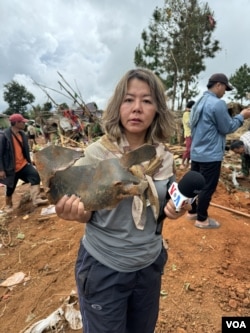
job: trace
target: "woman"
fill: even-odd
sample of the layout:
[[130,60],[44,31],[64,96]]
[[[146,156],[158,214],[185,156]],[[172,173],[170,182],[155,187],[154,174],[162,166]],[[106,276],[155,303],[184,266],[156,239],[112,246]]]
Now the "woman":
[[[108,158],[120,157],[127,152],[134,150],[146,143],[154,145],[156,152],[156,158],[152,161],[147,161],[140,165],[143,176],[148,182],[149,186],[145,194],[147,200],[141,200],[137,197],[124,198],[113,210],[84,211],[84,204],[78,196],[65,196],[56,204],[56,211],[59,217],[69,220],[75,220],[86,224],[85,233],[81,241],[75,271],[81,311],[85,333],[153,333],[155,328],[159,309],[159,299],[161,284],[161,277],[167,258],[167,251],[162,245],[162,237],[157,224],[158,217],[163,211],[169,219],[175,219],[183,215],[184,211],[177,213],[172,200],[167,200],[167,190],[174,178],[174,162],[173,157],[166,147],[167,138],[171,135],[173,119],[171,113],[167,108],[163,86],[157,76],[152,72],[146,69],[135,69],[127,72],[118,84],[103,116],[103,125],[106,134],[86,149],[84,157],[77,162],[78,165],[95,163]],[[147,202],[146,206],[141,202]]]
[[183,114],[182,121],[184,131],[185,145],[185,150],[182,157],[182,164],[180,165],[180,169],[184,169],[189,167],[190,159],[190,151],[192,139],[191,140],[191,136],[190,119],[189,121],[190,115],[190,113],[192,106],[196,103],[192,100],[187,103],[186,108]]

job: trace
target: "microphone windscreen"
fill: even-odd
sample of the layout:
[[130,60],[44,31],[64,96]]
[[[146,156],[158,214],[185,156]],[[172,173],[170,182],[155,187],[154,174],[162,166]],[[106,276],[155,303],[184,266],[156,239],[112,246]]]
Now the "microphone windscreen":
[[178,184],[178,188],[180,193],[186,197],[189,198],[193,198],[198,195],[199,192],[201,191],[205,184],[205,178],[199,172],[193,171],[189,171],[182,177]]

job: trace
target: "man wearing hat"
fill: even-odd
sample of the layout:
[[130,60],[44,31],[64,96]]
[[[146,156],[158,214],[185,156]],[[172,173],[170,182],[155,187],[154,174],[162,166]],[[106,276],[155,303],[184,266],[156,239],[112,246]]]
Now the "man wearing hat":
[[5,130],[0,137],[0,182],[6,185],[6,205],[5,210],[10,213],[13,209],[12,196],[15,190],[18,180],[20,179],[27,183],[31,184],[30,190],[33,204],[35,206],[46,204],[49,200],[40,198],[40,177],[37,171],[31,161],[27,136],[24,132],[25,124],[28,120],[24,118],[21,114],[14,114],[9,117],[11,127]]
[[216,189],[219,180],[222,160],[224,156],[226,140],[226,135],[234,132],[243,125],[244,120],[250,118],[250,108],[242,110],[240,113],[233,117],[230,117],[226,103],[221,99],[226,91],[230,91],[234,88],[229,84],[228,79],[223,73],[217,73],[210,76],[207,86],[208,90],[204,92],[203,96],[196,102],[192,108],[190,116],[190,121],[192,141],[191,148],[191,170],[200,172],[205,177],[206,183],[202,191],[198,194],[198,198],[192,205],[192,210],[188,213],[187,218],[191,220],[195,220],[195,226],[199,228],[214,229],[220,226],[219,222],[209,217],[208,210],[212,196]]

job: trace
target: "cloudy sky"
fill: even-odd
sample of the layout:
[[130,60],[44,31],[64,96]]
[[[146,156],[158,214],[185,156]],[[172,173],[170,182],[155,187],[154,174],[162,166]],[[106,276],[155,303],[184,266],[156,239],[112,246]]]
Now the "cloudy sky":
[[[142,30],[148,27],[153,12],[156,6],[163,7],[165,0],[34,0],[0,0],[0,112],[4,111],[8,106],[3,99],[3,85],[14,80],[25,86],[27,90],[33,93],[36,99],[34,105],[43,104],[48,101],[45,94],[33,81],[59,91],[59,71],[75,90],[79,90],[85,103],[95,101],[99,108],[104,108],[117,82],[126,71],[134,67],[133,59],[135,49],[141,41]],[[208,4],[214,13],[214,17],[217,22],[217,27],[213,37],[219,40],[223,49],[215,58],[206,62],[207,70],[200,75],[200,88],[201,94],[206,88],[206,84],[209,76],[216,72],[223,72],[229,76],[245,63],[250,64],[250,45],[249,41],[250,25],[249,15],[250,11],[250,0],[207,0]],[[59,94],[48,91],[57,103],[66,102],[70,105],[72,101]]]

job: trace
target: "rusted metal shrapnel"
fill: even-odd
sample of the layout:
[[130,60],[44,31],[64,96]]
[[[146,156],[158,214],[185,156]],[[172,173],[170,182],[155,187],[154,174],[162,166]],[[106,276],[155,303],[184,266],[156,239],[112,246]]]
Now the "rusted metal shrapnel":
[[51,204],[56,204],[61,197],[66,194],[70,195],[75,194],[79,196],[84,204],[86,209],[91,211],[103,209],[111,209],[117,206],[122,199],[137,195],[142,195],[148,186],[147,181],[135,176],[130,172],[129,168],[134,165],[150,160],[156,155],[155,147],[151,145],[146,144],[141,147],[125,154],[120,158],[113,158],[101,161],[94,165],[73,165],[82,155],[82,153],[77,152],[72,149],[53,145],[47,147],[39,151],[35,155],[35,163],[42,180],[45,192]]

